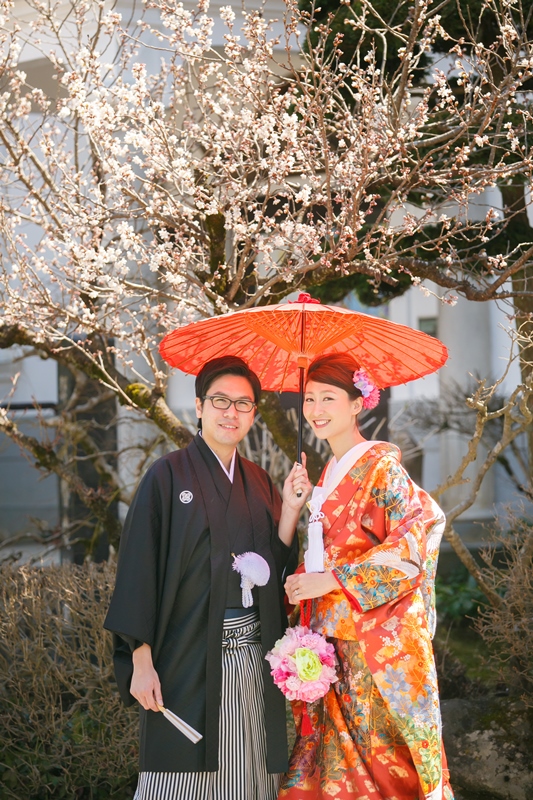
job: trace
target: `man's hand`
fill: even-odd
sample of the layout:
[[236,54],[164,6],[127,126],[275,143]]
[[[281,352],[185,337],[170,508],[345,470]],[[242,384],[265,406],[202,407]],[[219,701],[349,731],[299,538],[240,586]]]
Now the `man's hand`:
[[130,692],[135,699],[139,702],[144,709],[148,710],[159,711],[159,706],[164,706],[161,691],[161,686],[158,675],[153,665],[150,645],[144,644],[135,649],[132,656],[134,669],[131,683]]

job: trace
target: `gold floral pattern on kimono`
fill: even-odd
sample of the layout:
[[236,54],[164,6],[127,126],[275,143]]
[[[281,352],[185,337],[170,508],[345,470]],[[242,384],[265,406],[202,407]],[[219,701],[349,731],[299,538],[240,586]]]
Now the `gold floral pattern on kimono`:
[[[280,797],[295,799],[327,797],[381,800],[453,800],[442,743],[437,680],[431,641],[435,625],[434,580],[444,517],[435,502],[411,480],[400,463],[400,451],[393,445],[378,443],[363,455],[322,505],[326,569],[333,571],[340,588],[314,601],[311,627],[334,641],[339,661],[339,682],[310,710],[318,729],[312,737],[297,737],[289,772],[282,783]],[[302,706],[297,703],[293,705],[298,729]]]

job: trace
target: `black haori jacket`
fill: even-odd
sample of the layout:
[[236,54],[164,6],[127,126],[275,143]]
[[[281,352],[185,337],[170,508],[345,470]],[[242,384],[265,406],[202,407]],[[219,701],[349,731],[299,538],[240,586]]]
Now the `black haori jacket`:
[[[151,645],[154,664],[160,678],[164,703],[205,737],[194,745],[158,712],[140,710],[140,770],[151,772],[187,772],[218,770],[219,709],[222,675],[222,633],[228,576],[231,569],[230,536],[232,521],[229,508],[214,484],[227,479],[213,453],[198,435],[188,447],[160,458],[149,468],[140,485],[128,513],[120,544],[116,585],[104,626],[114,634],[115,673],[122,699],[128,705],[135,702],[129,691],[132,672],[132,648],[143,642]],[[283,633],[287,622],[283,605],[282,579],[285,571],[292,571],[296,563],[296,547],[289,548],[280,541],[277,532],[281,506],[280,495],[263,469],[237,455],[235,469],[240,470],[253,530],[254,550],[267,560],[271,573],[267,585],[258,589],[263,655]],[[268,772],[277,773],[287,770],[287,747],[284,695],[273,684],[266,660],[263,667]]]

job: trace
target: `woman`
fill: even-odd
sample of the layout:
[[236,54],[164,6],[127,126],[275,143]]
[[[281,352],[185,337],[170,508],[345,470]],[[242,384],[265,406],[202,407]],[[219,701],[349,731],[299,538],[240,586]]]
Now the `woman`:
[[318,438],[328,440],[334,456],[313,493],[311,521],[322,522],[324,552],[316,572],[310,572],[310,561],[287,579],[285,586],[290,603],[312,600],[311,627],[334,643],[338,661],[338,678],[324,698],[307,708],[315,730],[311,735],[301,736],[302,703],[292,704],[298,733],[287,774],[283,777],[279,798],[294,800],[325,798],[360,800],[453,800],[442,744],[437,682],[431,643],[434,626],[434,580],[438,547],[444,525],[443,514],[433,500],[413,483],[401,465],[399,449],[389,443],[364,441],[356,421],[361,410],[375,405],[380,394],[362,370],[346,355],[331,355],[316,359],[308,370],[303,414]]

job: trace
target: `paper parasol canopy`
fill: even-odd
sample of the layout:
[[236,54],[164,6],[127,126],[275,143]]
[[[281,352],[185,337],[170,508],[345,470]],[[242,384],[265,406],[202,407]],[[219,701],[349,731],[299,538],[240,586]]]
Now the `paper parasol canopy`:
[[232,355],[242,357],[259,376],[263,390],[271,391],[298,391],[300,386],[299,368],[306,368],[317,355],[328,353],[349,353],[379,388],[398,385],[434,372],[447,361],[447,349],[438,339],[415,329],[383,319],[333,306],[323,305],[306,295],[304,302],[299,301],[264,307],[256,307],[191,323],[166,335],[160,346],[161,355],[170,364],[187,373],[197,374],[206,361],[224,355]]

